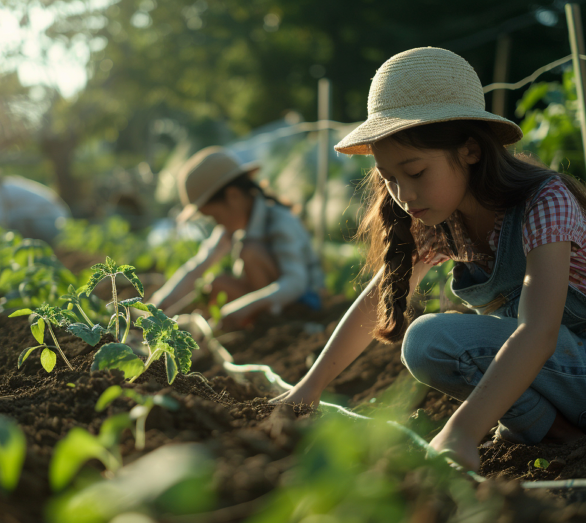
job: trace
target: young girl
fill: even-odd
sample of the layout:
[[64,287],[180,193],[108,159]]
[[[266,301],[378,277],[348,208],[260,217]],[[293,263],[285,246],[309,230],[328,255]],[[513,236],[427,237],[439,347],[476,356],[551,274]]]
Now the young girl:
[[[290,391],[279,397],[278,401],[317,403],[324,388],[367,347],[373,336],[381,341],[398,339],[404,333],[402,360],[416,379],[464,402],[430,444],[473,471],[479,469],[478,443],[498,421],[498,435],[505,440],[530,444],[542,441],[565,442],[582,437],[586,422],[586,225],[583,211],[586,207],[586,192],[572,177],[554,172],[504,148],[523,137],[518,125],[485,111],[482,87],[472,67],[462,58],[442,48],[417,48],[391,57],[375,75],[369,94],[368,119],[334,148],[346,154],[373,154],[376,164],[370,175],[371,198],[360,232],[370,240],[369,265],[377,274],[345,316],[310,372]],[[412,292],[430,268],[449,259],[455,260],[452,289],[477,314],[427,314],[409,324],[409,300]]]
[[221,308],[223,329],[228,330],[241,327],[251,322],[260,311],[267,310],[277,313],[288,303],[300,301],[313,308],[319,308],[319,291],[322,284],[322,274],[318,258],[312,248],[309,236],[298,218],[287,207],[267,195],[251,177],[258,169],[257,164],[241,165],[221,147],[208,147],[198,152],[183,166],[178,178],[179,192],[184,208],[177,221],[186,221],[199,213],[213,218],[217,224],[209,238],[203,242],[197,255],[182,266],[165,285],[154,294],[150,301],[161,308],[170,308],[194,289],[194,283],[210,267],[232,252],[237,260],[232,274],[221,274],[212,281],[211,299],[215,299],[219,292],[225,291],[228,303]]

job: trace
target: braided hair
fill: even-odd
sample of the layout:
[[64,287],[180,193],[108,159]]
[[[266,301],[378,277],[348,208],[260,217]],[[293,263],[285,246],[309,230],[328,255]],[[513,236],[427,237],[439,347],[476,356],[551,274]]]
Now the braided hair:
[[[480,146],[481,154],[479,162],[469,166],[468,191],[484,208],[495,211],[502,211],[526,201],[544,181],[553,175],[557,175],[573,194],[586,214],[586,190],[580,182],[568,174],[555,172],[525,154],[513,154],[503,147],[487,122],[475,120],[456,120],[418,126],[399,132],[386,139],[414,148],[443,150],[455,168],[463,168],[457,151],[472,137]],[[366,241],[370,246],[363,272],[375,273],[382,268],[383,272],[378,286],[379,298],[376,327],[373,333],[375,338],[384,342],[395,341],[403,335],[412,317],[407,300],[409,292],[409,281],[414,266],[419,260],[414,234],[427,228],[412,219],[390,195],[377,170],[373,168],[364,181],[366,211],[357,231],[357,238]],[[440,236],[448,234],[447,228],[440,225],[435,228]],[[442,242],[446,245],[453,243],[453,238],[443,237]]]

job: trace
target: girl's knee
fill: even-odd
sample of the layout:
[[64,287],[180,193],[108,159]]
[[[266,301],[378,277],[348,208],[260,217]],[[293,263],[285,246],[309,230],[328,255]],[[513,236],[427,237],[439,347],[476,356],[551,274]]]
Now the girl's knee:
[[418,318],[410,325],[405,334],[402,346],[401,360],[415,378],[422,382],[429,383],[429,377],[433,372],[433,361],[432,354],[438,334],[441,330],[440,323],[442,314],[426,314]]

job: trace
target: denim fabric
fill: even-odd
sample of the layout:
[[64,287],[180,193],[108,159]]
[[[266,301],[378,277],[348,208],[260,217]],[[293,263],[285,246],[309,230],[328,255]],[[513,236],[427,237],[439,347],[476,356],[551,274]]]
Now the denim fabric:
[[[489,275],[473,263],[457,263],[453,271],[452,291],[480,315],[432,314],[419,317],[407,330],[403,344],[402,360],[416,379],[458,399],[463,401],[478,383],[501,347],[517,327],[517,313],[526,264],[522,241],[522,230],[525,206],[525,202],[505,213],[493,272]],[[546,435],[556,416],[556,409],[577,426],[586,429],[586,296],[570,285],[555,353],[546,363],[528,390],[516,401],[499,422],[498,432],[503,439],[521,443],[537,443]],[[483,315],[490,303],[497,299],[504,302],[489,315]]]

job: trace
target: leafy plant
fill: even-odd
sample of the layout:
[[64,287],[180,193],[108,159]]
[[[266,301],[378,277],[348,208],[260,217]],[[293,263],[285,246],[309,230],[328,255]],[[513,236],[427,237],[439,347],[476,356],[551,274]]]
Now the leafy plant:
[[52,305],[56,304],[59,294],[65,290],[67,286],[76,282],[76,277],[58,261],[49,245],[40,240],[28,239],[22,239],[20,235],[11,231],[4,231],[0,229],[0,297],[0,312],[5,308],[36,307],[46,302]]
[[26,439],[22,431],[16,422],[7,416],[0,414],[0,487],[6,491],[12,491],[17,485],[21,474],[26,452]]
[[106,344],[96,352],[91,370],[114,369],[124,370],[126,378],[130,378],[130,382],[134,382],[138,376],[147,370],[154,361],[156,361],[164,355],[168,381],[171,385],[179,371],[187,375],[191,367],[191,352],[199,347],[188,332],[179,330],[176,321],[167,317],[163,312],[150,303],[146,305],[139,302],[125,303],[129,307],[134,307],[149,313],[149,315],[138,318],[134,325],[143,330],[143,336],[148,349],[148,357],[144,363],[132,350],[129,346],[119,343]]
[[123,396],[131,399],[138,404],[129,411],[130,419],[136,422],[135,435],[135,447],[140,450],[144,449],[145,445],[145,426],[147,417],[155,405],[163,407],[171,411],[176,411],[179,407],[177,401],[170,397],[160,394],[154,395],[143,395],[132,389],[124,389],[118,385],[113,385],[104,391],[96,403],[95,408],[96,412],[101,412],[111,404],[116,399]]
[[123,430],[131,427],[130,417],[128,413],[121,413],[108,418],[103,422],[98,436],[94,436],[81,427],[73,427],[64,438],[57,443],[49,469],[49,481],[53,491],[59,491],[69,484],[84,463],[91,459],[99,459],[111,474],[122,466],[122,460],[119,448],[120,441]]
[[[28,309],[21,309],[16,311],[9,315],[9,317],[14,317],[30,315],[39,319],[31,325],[31,332],[40,345],[34,347],[30,347],[21,352],[18,362],[18,368],[20,368],[24,362],[33,351],[42,347],[43,351],[41,355],[41,363],[44,369],[50,373],[53,369],[56,363],[56,354],[50,349],[57,349],[70,370],[74,370],[61,348],[53,330],[51,325],[62,327],[66,326],[76,319],[75,315],[69,311],[54,307],[47,304],[44,304],[34,310]],[[44,343],[45,326],[47,328],[55,344],[54,346],[50,346]]]
[[586,173],[578,113],[578,104],[573,71],[570,69],[563,73],[562,82],[541,82],[534,84],[526,90],[516,109],[516,116],[522,118],[520,125],[525,136],[520,143],[521,148],[536,154],[540,160],[556,171],[566,162],[566,167],[576,176],[586,179]]
[[192,351],[199,348],[196,343],[188,332],[179,330],[177,322],[167,317],[162,311],[151,304],[147,304],[146,307],[151,315],[138,318],[135,325],[143,330],[143,335],[149,351],[149,355],[145,365],[145,372],[152,363],[157,360],[164,354],[168,381],[171,385],[179,370],[184,374],[190,373]]
[[119,341],[119,317],[118,300],[116,284],[116,277],[119,273],[128,279],[128,280],[141,296],[144,296],[144,289],[142,284],[136,273],[135,267],[128,265],[122,265],[118,266],[110,257],[106,257],[106,262],[94,265],[91,269],[94,271],[89,280],[86,287],[85,294],[88,296],[103,279],[110,278],[112,287],[112,302],[114,306],[114,312],[113,316],[115,325],[115,337]]

